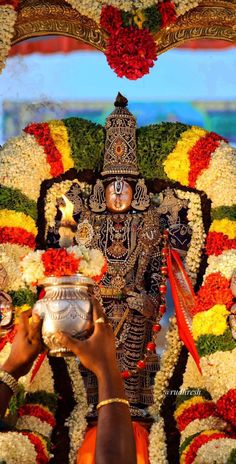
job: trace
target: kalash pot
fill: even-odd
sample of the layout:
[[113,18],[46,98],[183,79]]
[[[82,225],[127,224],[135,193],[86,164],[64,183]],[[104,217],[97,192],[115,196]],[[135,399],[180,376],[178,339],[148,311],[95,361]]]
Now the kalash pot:
[[47,277],[41,283],[45,290],[45,294],[43,298],[36,302],[34,306],[33,312],[39,314],[42,319],[43,317],[42,334],[43,340],[45,344],[49,349],[49,355],[54,356],[70,356],[74,354],[63,347],[62,347],[56,339],[54,334],[59,331],[67,332],[72,336],[81,340],[86,338],[91,334],[93,329],[91,296],[93,291],[94,280],[79,274],[70,276],[54,277]]

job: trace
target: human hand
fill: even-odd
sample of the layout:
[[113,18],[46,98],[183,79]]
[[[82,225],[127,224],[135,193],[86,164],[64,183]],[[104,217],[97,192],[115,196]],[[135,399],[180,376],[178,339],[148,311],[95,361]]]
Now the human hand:
[[122,292],[126,297],[126,301],[130,309],[135,310],[139,312],[143,315],[148,318],[152,318],[155,310],[154,304],[152,301],[145,292],[139,293],[136,291],[132,291],[128,288],[123,288]]
[[37,357],[39,353],[43,351],[43,344],[41,336],[41,332],[42,322],[43,322],[37,314],[33,314],[31,323],[29,320],[32,314],[32,310],[28,310],[21,314],[18,328],[17,333],[13,341],[10,354],[8,358],[5,362],[2,367],[4,370],[12,375],[17,379],[22,376],[26,375],[29,371],[34,361]]
[[93,310],[94,332],[87,340],[81,341],[63,332],[56,332],[55,337],[61,345],[74,353],[85,367],[93,372],[98,378],[109,371],[114,370],[118,370],[116,359],[115,338],[110,324],[106,323],[95,323],[101,317],[106,318],[99,303],[95,298],[92,298]]

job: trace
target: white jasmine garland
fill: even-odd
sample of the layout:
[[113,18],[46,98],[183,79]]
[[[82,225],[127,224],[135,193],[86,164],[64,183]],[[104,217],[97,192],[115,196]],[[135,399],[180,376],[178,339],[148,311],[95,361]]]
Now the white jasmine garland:
[[234,271],[235,271],[236,267],[236,250],[232,249],[233,250],[228,250],[224,251],[221,255],[216,256],[212,255],[208,257],[208,265],[204,278],[205,279],[207,275],[209,275],[216,272],[220,272],[221,274],[229,280],[231,279]]
[[196,456],[193,462],[196,464],[221,464],[226,463],[229,458],[232,451],[236,449],[236,439],[230,438],[222,438],[218,439],[212,440],[204,444],[199,448]]
[[66,362],[69,375],[71,380],[74,397],[76,404],[70,416],[65,423],[69,428],[70,445],[69,460],[69,464],[75,464],[76,460],[77,452],[82,443],[85,433],[87,425],[86,416],[89,410],[85,389],[82,377],[79,371],[77,359],[73,358],[66,358]]
[[236,192],[236,150],[222,140],[219,146],[212,155],[210,163],[207,169],[206,169],[201,173],[196,182],[196,188],[205,192],[212,202],[212,207],[215,208],[221,206],[232,206],[235,204]]
[[154,403],[149,409],[150,414],[153,415],[154,419],[159,416],[161,407],[169,381],[173,373],[182,346],[182,342],[180,341],[176,319],[175,317],[171,317],[169,321],[169,328],[166,334],[167,347],[163,354],[161,358],[160,369],[156,374],[155,379],[153,395],[154,397]]
[[187,215],[188,223],[192,231],[191,239],[189,249],[188,249],[185,261],[185,266],[187,271],[194,284],[199,270],[202,250],[203,248],[206,235],[205,234],[202,216],[201,201],[199,194],[187,191],[177,190],[176,193],[179,198],[188,200],[188,210]]
[[195,434],[195,433],[204,432],[202,431],[213,429],[221,431],[225,431],[227,428],[227,423],[221,419],[217,417],[211,416],[211,417],[200,419],[196,419],[189,423],[186,427],[181,433],[181,439],[180,443],[182,444],[188,436],[189,437]]
[[2,5],[0,8],[0,74],[5,66],[5,62],[11,47],[11,43],[14,33],[14,26],[16,21],[17,15],[16,11],[14,10],[13,6],[9,5]]
[[44,267],[42,260],[42,254],[45,252],[42,250],[36,250],[38,251],[28,253],[28,255],[26,255],[22,261],[23,278],[27,284],[31,284],[33,279],[35,284],[36,283],[43,279],[45,270]]
[[236,371],[235,367],[236,353],[236,348],[231,351],[226,351],[224,352],[220,351],[201,358],[200,363],[203,375],[204,383],[206,388],[210,393],[214,401],[217,401],[221,396],[225,394],[231,389],[235,389],[236,385]]
[[[22,276],[21,268],[22,264],[22,259],[32,250],[28,247],[15,244],[0,244],[0,261],[2,265],[5,269],[7,273],[7,279],[5,287],[2,289],[6,292],[10,290],[15,291],[26,288],[26,286]],[[36,291],[32,286],[31,290],[35,292]]]
[[50,166],[47,162],[44,150],[37,142],[33,135],[23,133],[21,136],[9,139],[0,151],[0,174],[1,184],[7,187],[18,189],[29,198],[37,202],[39,196],[41,184],[45,179],[49,179],[52,177],[50,173]]
[[7,464],[17,464],[21,463],[30,464],[35,464],[37,461],[37,454],[34,445],[30,441],[27,436],[22,435],[21,433],[15,432],[9,432],[5,433],[0,433],[0,461],[6,461]]
[[181,390],[186,390],[189,388],[196,388],[205,389],[205,385],[204,380],[201,374],[198,369],[196,364],[191,354],[189,352],[185,372],[183,376],[183,383],[181,387]]
[[150,464],[168,464],[167,455],[167,451],[165,439],[164,422],[163,418],[159,417],[157,421],[154,422],[151,428],[149,436],[149,456]]
[[42,420],[37,417],[28,415],[23,415],[17,420],[16,429],[19,430],[28,430],[33,431],[42,435],[45,437],[50,438],[51,436],[52,430],[52,426],[45,421]]
[[149,409],[150,414],[154,417],[154,423],[152,426],[149,438],[149,448],[150,464],[167,464],[167,456],[164,427],[164,422],[160,415],[160,411],[169,381],[172,375],[179,356],[182,345],[182,343],[179,339],[178,329],[175,317],[170,318],[170,323],[168,331],[166,335],[167,347],[161,358],[160,370],[156,374],[153,394],[154,398],[154,403]]

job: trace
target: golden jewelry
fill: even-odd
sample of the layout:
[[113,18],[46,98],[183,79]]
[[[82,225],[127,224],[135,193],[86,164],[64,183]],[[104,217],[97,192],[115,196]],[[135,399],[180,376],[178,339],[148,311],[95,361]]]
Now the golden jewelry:
[[105,318],[103,317],[98,318],[95,322],[96,323],[105,323]]
[[19,385],[15,378],[4,370],[0,370],[0,382],[4,383],[13,393],[15,395],[18,393],[19,389]]
[[129,401],[125,399],[121,398],[110,398],[112,399],[108,399],[100,402],[99,403],[96,408],[98,410],[103,406],[108,405],[114,403],[121,403],[126,405],[129,406]]

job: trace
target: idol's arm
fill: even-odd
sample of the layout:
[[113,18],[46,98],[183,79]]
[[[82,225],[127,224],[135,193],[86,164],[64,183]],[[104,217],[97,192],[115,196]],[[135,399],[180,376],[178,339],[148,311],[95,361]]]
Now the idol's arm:
[[[72,351],[79,357],[82,364],[93,372],[97,376],[99,389],[99,403],[113,399],[117,399],[125,400],[125,395],[123,383],[116,361],[116,356],[114,335],[110,326],[108,323],[96,323],[96,320],[104,316],[98,302],[94,299],[94,331],[91,337],[84,341],[79,341],[63,333],[56,334],[58,341],[64,346],[68,348]],[[136,453],[134,435],[129,408],[126,401],[120,403],[114,402],[101,405],[98,411],[98,422],[96,448],[96,464],[136,464]]]

